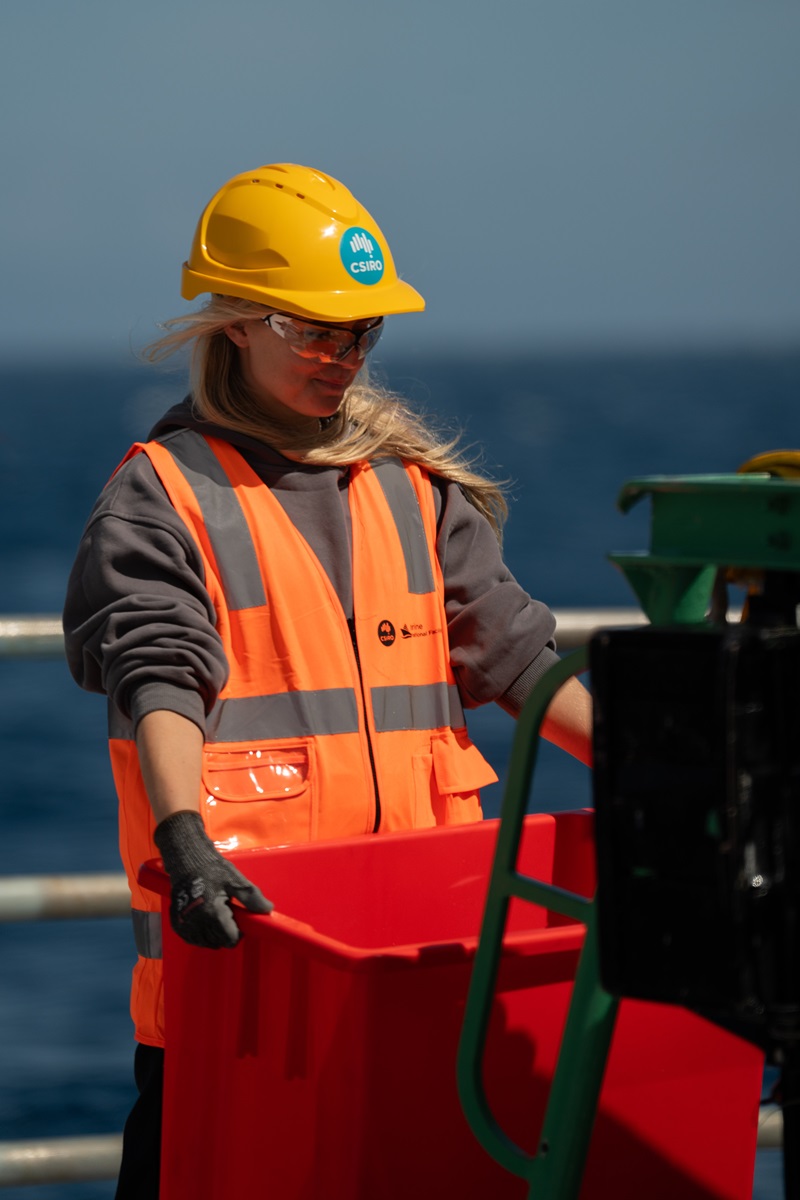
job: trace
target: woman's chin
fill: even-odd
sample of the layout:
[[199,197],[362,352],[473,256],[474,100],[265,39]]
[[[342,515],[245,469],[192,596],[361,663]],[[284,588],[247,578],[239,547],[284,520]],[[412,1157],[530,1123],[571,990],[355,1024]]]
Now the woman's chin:
[[330,416],[336,414],[343,402],[346,386],[339,383],[335,384],[320,380],[314,381],[315,395],[315,402],[314,407],[318,416]]

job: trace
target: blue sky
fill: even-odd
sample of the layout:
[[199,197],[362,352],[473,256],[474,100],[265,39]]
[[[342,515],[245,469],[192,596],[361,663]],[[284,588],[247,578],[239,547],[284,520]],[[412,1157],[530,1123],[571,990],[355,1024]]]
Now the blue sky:
[[343,180],[372,212],[386,233],[400,271],[429,301],[425,315],[397,318],[386,335],[396,349],[493,345],[533,349],[547,344],[797,343],[800,329],[800,70],[800,7],[792,0],[571,0],[495,0],[405,0],[396,4],[251,0],[32,0],[3,4],[0,16],[0,103],[3,155],[2,313],[0,355],[86,353],[125,355],[151,338],[157,321],[188,310],[179,295],[180,269],[202,206],[228,176],[269,161],[307,162]]

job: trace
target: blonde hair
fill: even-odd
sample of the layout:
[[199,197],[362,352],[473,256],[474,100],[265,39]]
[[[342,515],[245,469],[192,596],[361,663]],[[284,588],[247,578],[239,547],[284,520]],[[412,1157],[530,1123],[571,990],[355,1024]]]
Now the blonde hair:
[[247,386],[242,373],[238,350],[225,332],[226,326],[248,319],[259,319],[272,310],[244,299],[216,295],[196,313],[166,321],[162,326],[167,332],[142,352],[149,362],[160,362],[183,348],[192,348],[190,369],[193,409],[197,417],[275,446],[311,464],[341,466],[378,457],[395,456],[421,466],[460,485],[468,499],[489,520],[499,541],[508,509],[500,484],[479,473],[458,448],[459,437],[441,437],[399,396],[371,381],[364,367],[346,393],[341,408],[316,431],[305,435],[267,415]]

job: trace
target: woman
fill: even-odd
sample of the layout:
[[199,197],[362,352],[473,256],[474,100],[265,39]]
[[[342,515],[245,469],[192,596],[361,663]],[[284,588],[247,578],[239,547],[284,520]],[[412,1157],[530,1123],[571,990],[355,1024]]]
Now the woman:
[[[168,323],[169,332],[150,352],[155,360],[191,343],[194,352],[192,395],[159,421],[146,444],[135,446],[106,487],[87,524],[70,581],[64,619],[70,667],[81,686],[109,696],[111,757],[120,800],[121,849],[132,892],[138,956],[132,992],[140,1097],[127,1125],[118,1197],[157,1195],[163,1033],[158,903],[136,883],[140,862],[161,853],[172,883],[172,925],[185,940],[206,947],[234,946],[239,936],[229,898],[266,913],[271,905],[223,856],[238,848],[479,820],[479,789],[497,777],[467,737],[462,708],[494,701],[516,715],[537,679],[555,660],[553,615],[521,589],[501,562],[498,539],[505,506],[498,487],[475,472],[398,400],[370,384],[361,369],[389,314],[422,310],[424,301],[397,273],[383,235],[369,214],[338,181],[305,167],[277,163],[234,177],[203,212],[183,277],[182,296],[213,295],[198,313]],[[551,704],[543,734],[589,762],[589,705],[585,691],[573,680]]]

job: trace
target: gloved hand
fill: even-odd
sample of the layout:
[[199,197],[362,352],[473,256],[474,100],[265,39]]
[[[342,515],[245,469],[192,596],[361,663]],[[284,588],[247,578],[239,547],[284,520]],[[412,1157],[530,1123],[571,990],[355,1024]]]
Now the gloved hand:
[[157,826],[154,837],[172,885],[170,916],[172,927],[182,939],[193,945],[209,948],[233,947],[239,940],[240,934],[228,899],[234,897],[252,912],[269,913],[273,908],[272,903],[230,863],[220,854],[206,834],[200,813],[184,809],[170,815]]

